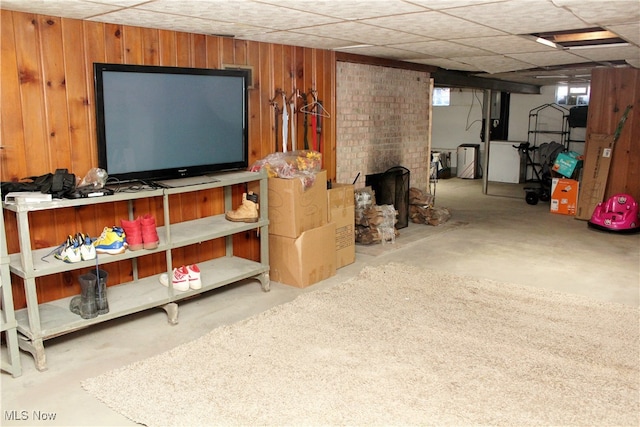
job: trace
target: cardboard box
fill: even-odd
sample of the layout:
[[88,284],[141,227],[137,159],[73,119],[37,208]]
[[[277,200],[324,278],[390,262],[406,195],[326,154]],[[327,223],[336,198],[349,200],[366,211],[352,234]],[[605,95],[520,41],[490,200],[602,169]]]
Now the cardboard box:
[[336,227],[335,243],[336,245],[336,269],[355,262],[355,215],[354,186],[349,184],[333,184],[331,189],[327,190],[328,196],[328,207],[329,221],[335,223]]
[[269,234],[293,238],[300,236],[304,231],[319,227],[328,223],[327,204],[326,171],[317,172],[313,185],[305,189],[301,180],[297,178],[290,179],[276,178],[268,178],[268,196]]
[[577,167],[581,167],[583,161],[579,158],[580,154],[576,152],[570,151],[559,153],[556,157],[552,170],[568,178],[572,177]]
[[305,231],[298,238],[292,238],[269,234],[270,279],[285,284],[302,288],[336,275],[336,263],[335,240],[336,229],[334,223],[329,223],[319,227]]
[[587,141],[581,187],[578,208],[576,214],[576,219],[586,220],[590,219],[597,204],[603,201],[605,194],[614,146],[614,136],[605,134],[589,134]]
[[575,180],[562,178],[552,178],[551,203],[550,211],[557,214],[572,215],[576,215],[579,187],[579,182]]

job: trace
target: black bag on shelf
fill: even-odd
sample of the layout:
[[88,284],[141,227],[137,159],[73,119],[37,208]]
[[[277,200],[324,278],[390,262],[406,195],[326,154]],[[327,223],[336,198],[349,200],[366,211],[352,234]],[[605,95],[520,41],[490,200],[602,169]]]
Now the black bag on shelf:
[[69,173],[67,169],[57,169],[54,173],[50,173],[43,175],[23,178],[32,182],[4,182],[0,183],[0,191],[2,195],[2,200],[4,200],[7,194],[13,192],[20,192],[27,191],[40,192],[46,194],[51,194],[53,198],[62,198],[67,194],[72,193],[76,187],[76,179],[75,174]]

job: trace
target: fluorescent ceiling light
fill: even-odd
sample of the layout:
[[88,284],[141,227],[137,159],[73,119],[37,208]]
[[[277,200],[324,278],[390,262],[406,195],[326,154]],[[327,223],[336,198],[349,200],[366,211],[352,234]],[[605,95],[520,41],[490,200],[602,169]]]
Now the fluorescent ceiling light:
[[567,47],[567,49],[572,50],[584,49],[599,48],[625,47],[630,45],[629,43],[625,42],[621,43],[617,43],[601,44],[589,45],[573,46]]
[[549,40],[539,37],[538,37],[534,40],[537,42],[544,45],[554,48],[558,48],[558,46],[553,42]]
[[367,47],[371,47],[374,45],[368,44],[357,44],[359,45],[355,45],[340,47],[335,50],[353,49],[363,48]]

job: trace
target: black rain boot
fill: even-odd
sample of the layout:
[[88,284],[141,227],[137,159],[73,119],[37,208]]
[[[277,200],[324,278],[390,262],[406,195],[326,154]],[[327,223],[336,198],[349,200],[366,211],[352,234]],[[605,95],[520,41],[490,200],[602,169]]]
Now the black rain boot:
[[96,300],[96,276],[91,274],[80,275],[78,280],[79,280],[81,287],[81,295],[73,297],[70,302],[70,309],[73,313],[78,314],[84,319],[89,319],[97,317],[98,314]]
[[95,270],[89,273],[95,277],[97,281],[96,288],[96,296],[95,296],[97,308],[97,313],[100,315],[109,313],[109,307],[107,297],[107,282],[108,272],[104,270],[97,270],[99,275],[100,276],[96,276],[96,272]]

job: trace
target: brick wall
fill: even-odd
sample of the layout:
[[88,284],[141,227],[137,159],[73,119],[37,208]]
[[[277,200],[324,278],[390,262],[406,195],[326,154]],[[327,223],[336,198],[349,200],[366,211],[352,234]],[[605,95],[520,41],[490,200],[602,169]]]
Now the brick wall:
[[430,152],[429,119],[430,104],[429,73],[424,72],[345,62],[338,62],[336,74],[336,177],[338,183],[352,183],[360,172],[356,188],[364,187],[365,175],[383,172],[394,166],[403,166],[410,170],[411,186],[426,190],[428,185],[428,168]]

